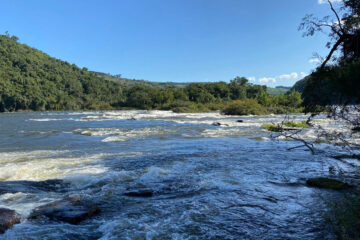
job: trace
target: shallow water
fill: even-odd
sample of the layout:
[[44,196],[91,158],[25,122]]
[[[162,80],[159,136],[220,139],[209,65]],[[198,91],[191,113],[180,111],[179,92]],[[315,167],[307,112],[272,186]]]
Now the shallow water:
[[[216,113],[194,114],[179,114],[161,111],[95,111],[91,112],[57,112],[0,114],[0,207],[12,208],[22,214],[22,222],[6,232],[0,239],[335,239],[334,235],[323,220],[326,200],[337,197],[336,192],[310,188],[305,185],[306,178],[329,175],[329,167],[340,164],[323,154],[312,155],[306,149],[286,150],[290,147],[297,146],[295,142],[270,140],[270,134],[261,128],[262,123],[283,121],[284,116],[242,117],[229,117]],[[27,217],[35,207],[70,196],[74,196],[101,207],[102,213],[77,225],[73,225],[47,220],[28,220]],[[152,198],[127,197],[122,194],[127,189],[135,190],[145,188],[156,191]],[[229,126],[213,126],[212,122],[221,122]],[[311,138],[314,133],[309,130],[304,136]],[[306,119],[301,115],[292,115],[297,119]],[[237,119],[243,119],[244,123],[237,123]],[[324,149],[332,147],[323,145]],[[130,120],[134,116],[136,121]],[[55,179],[61,181],[47,181]]]

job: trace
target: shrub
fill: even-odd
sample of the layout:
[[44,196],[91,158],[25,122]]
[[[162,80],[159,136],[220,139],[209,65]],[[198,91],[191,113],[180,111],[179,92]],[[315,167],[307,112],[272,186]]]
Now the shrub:
[[262,127],[269,131],[276,132],[283,132],[281,131],[286,130],[283,126],[288,127],[291,128],[304,128],[311,127],[305,122],[301,122],[287,121],[282,124],[284,125],[282,126],[279,124],[263,124]]
[[290,121],[286,121],[285,123],[284,121],[284,126],[288,127],[292,127],[307,128],[311,126],[309,125],[304,121],[300,122],[298,122]]
[[283,130],[283,129],[280,125],[270,124],[263,124],[262,127],[269,131],[276,132],[282,132]]
[[261,105],[254,99],[247,99],[243,100],[237,100],[233,101],[226,106],[225,107],[222,112],[226,115],[263,115],[267,113],[266,109]]

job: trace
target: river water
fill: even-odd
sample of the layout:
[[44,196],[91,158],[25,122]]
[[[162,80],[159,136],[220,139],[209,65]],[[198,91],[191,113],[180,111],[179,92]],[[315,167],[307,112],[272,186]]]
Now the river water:
[[[239,117],[224,116],[218,113],[180,114],[164,111],[95,111],[91,112],[57,112],[0,114],[0,206],[15,210],[22,215],[22,222],[1,235],[1,239],[195,239],[335,239],[334,235],[323,220],[328,199],[337,197],[337,192],[307,187],[305,178],[329,175],[329,167],[339,164],[324,154],[313,155],[303,147],[288,152],[288,148],[300,145],[294,141],[272,140],[269,132],[261,128],[262,123],[281,122],[285,116]],[[76,225],[48,220],[31,220],[27,218],[35,207],[73,196],[100,207],[102,211],[100,215],[88,219]],[[155,196],[148,198],[123,196],[127,189],[135,190],[144,188],[152,189]],[[292,115],[297,119],[305,119],[303,115]],[[227,125],[213,126],[214,121]],[[310,129],[306,134],[311,138],[313,133]],[[245,122],[238,123],[239,118]],[[60,181],[47,181],[55,179]]]

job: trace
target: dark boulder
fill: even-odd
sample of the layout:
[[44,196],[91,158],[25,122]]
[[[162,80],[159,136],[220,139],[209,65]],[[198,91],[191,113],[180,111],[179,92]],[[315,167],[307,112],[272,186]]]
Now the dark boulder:
[[145,189],[141,190],[131,191],[124,192],[124,194],[123,195],[131,197],[152,197],[154,195],[154,191],[150,189]]
[[306,181],[307,185],[314,187],[330,189],[336,190],[340,190],[349,189],[353,187],[353,186],[346,183],[342,182],[338,180],[326,178],[311,178]]
[[360,126],[357,126],[351,129],[353,130],[351,131],[356,132],[360,132]]
[[20,223],[20,215],[16,213],[16,211],[9,209],[4,208],[0,208],[0,234],[3,234],[6,230],[11,228],[14,225],[18,223]]
[[243,120],[237,120],[238,123],[243,123],[245,121]]
[[223,124],[219,122],[215,122],[211,125],[216,126],[230,126],[227,124]]
[[85,204],[78,200],[72,200],[66,199],[68,200],[59,201],[47,204],[39,207],[33,210],[33,211],[29,217],[31,219],[38,219],[44,217],[46,217],[52,220],[66,222],[72,224],[78,224],[83,221],[95,215],[99,214],[101,210],[98,206],[94,205],[89,205]]

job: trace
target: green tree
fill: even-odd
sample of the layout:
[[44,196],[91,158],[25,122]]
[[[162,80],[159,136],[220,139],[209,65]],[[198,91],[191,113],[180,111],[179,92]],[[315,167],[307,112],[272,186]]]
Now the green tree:
[[246,94],[246,89],[248,84],[248,80],[246,78],[242,77],[237,77],[230,81],[229,89],[230,88],[231,95],[231,99],[235,100],[238,99],[244,99],[247,97]]
[[326,16],[320,19],[312,14],[306,15],[303,19],[303,21],[300,25],[299,30],[304,30],[304,36],[312,36],[317,32],[323,32],[328,33],[329,40],[326,45],[330,50],[327,56],[322,60],[321,68],[325,67],[328,62],[333,59],[336,59],[335,54],[336,52],[340,52],[340,57],[337,59],[338,63],[345,63],[360,60],[360,47],[359,43],[360,39],[360,0],[344,0],[340,9],[340,12],[335,9],[331,0],[327,1],[333,13],[333,16]]

